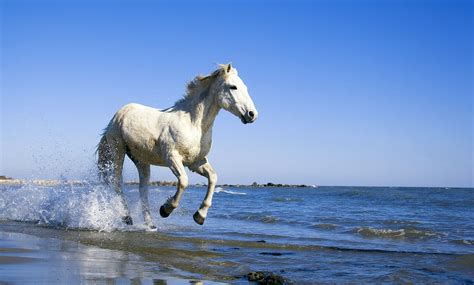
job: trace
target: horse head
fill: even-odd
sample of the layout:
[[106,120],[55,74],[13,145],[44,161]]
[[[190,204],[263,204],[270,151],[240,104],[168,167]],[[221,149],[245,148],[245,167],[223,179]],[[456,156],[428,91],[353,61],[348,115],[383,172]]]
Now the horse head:
[[220,107],[228,111],[241,119],[242,123],[246,124],[248,123],[252,123],[258,118],[258,113],[254,105],[253,101],[248,92],[248,88],[247,87],[239,76],[237,71],[230,63],[228,64],[220,65],[220,69],[218,71],[217,77],[210,90],[216,95],[217,102]]

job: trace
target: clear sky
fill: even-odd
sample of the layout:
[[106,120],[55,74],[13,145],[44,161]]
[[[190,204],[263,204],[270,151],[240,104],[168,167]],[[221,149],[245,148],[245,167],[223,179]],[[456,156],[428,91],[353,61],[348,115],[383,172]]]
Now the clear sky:
[[[207,73],[216,68],[215,63],[232,62],[247,85],[259,112],[259,118],[255,124],[243,125],[238,118],[222,110],[215,123],[213,147],[209,159],[219,175],[219,183],[235,183],[268,182],[331,185],[473,186],[473,1],[189,1],[5,1],[1,2],[1,133],[0,174],[22,178],[85,178],[93,168],[93,154],[101,132],[115,112],[125,103],[136,102],[160,108],[169,107],[183,95],[185,83],[199,73]],[[154,167],[152,179],[174,180],[169,169]],[[125,172],[126,179],[137,178],[136,171],[128,161]],[[195,174],[190,174],[191,183],[206,181]]]

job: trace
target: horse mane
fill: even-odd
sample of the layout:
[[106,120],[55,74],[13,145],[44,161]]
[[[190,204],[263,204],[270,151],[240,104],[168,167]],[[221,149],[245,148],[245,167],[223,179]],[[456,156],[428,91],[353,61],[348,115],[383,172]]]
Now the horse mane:
[[218,76],[225,74],[225,71],[228,65],[226,64],[219,64],[219,68],[208,75],[197,75],[194,79],[187,83],[186,88],[186,92],[182,99],[178,100],[175,104],[181,103],[201,94],[204,91],[213,83]]

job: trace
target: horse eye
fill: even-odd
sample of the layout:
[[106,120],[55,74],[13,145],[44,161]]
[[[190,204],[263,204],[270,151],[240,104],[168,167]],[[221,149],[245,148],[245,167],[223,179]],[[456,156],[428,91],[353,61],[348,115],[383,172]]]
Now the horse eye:
[[232,84],[229,88],[233,90],[236,90],[237,88],[237,86],[233,85]]

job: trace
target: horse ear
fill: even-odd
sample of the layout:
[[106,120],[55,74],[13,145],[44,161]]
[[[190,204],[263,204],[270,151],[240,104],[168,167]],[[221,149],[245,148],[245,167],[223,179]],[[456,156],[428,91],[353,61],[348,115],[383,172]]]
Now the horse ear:
[[226,72],[229,73],[231,71],[232,67],[231,63],[228,63],[226,68]]
[[198,75],[196,78],[200,81],[204,81],[208,79],[209,77],[210,76]]

